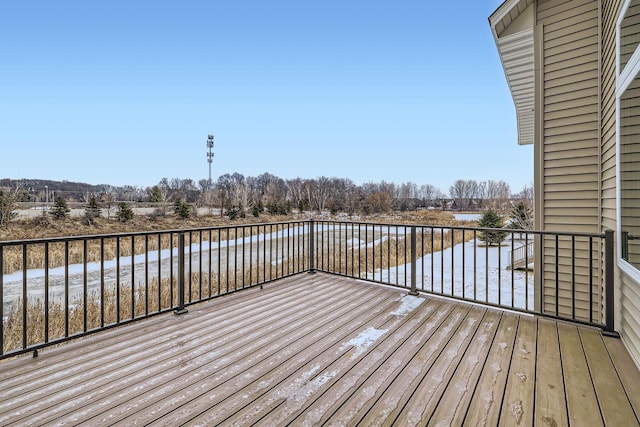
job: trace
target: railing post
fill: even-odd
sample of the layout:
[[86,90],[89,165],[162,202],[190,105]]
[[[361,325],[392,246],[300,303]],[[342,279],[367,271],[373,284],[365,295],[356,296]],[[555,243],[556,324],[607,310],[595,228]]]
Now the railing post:
[[417,296],[418,294],[416,287],[417,278],[416,277],[417,272],[416,265],[416,260],[417,256],[416,251],[417,251],[416,247],[417,247],[416,227],[412,225],[411,230],[410,246],[411,268],[411,289],[409,295]]
[[185,288],[185,255],[184,257],[185,249],[185,232],[180,232],[178,236],[178,306],[173,312],[178,315],[184,314],[188,312],[185,308],[185,294],[184,296]]
[[315,274],[315,261],[314,263],[315,255],[315,241],[314,220],[310,218],[309,225],[309,267],[308,274]]
[[614,230],[605,230],[605,301],[605,333],[617,336],[614,323]]

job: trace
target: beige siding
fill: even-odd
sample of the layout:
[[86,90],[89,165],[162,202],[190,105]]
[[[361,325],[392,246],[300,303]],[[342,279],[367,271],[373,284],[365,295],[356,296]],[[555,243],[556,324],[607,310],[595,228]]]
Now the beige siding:
[[622,272],[620,272],[620,287],[617,289],[618,293],[619,309],[616,314],[619,316],[616,321],[617,327],[626,346],[638,366],[640,366],[640,288],[639,284]]
[[[599,87],[600,73],[599,48],[600,39],[599,22],[599,2],[591,0],[551,0],[538,3],[536,18],[541,30],[542,55],[541,60],[541,130],[542,190],[541,228],[548,231],[600,233],[599,191],[600,123]],[[588,259],[591,253],[598,261],[600,252],[599,244],[590,249],[577,248],[575,265],[571,260],[571,244],[561,240],[558,254],[553,239],[543,241],[545,258],[541,273],[544,283],[543,293],[544,297],[543,306],[547,311],[555,310],[556,293],[560,312],[567,314],[574,310],[578,316],[585,320],[601,321],[601,318],[589,319],[589,303],[600,317],[602,280],[599,273],[600,261],[590,267]],[[576,299],[575,308],[571,303],[573,295]],[[590,299],[590,291],[596,296]]]
[[629,7],[621,24],[620,33],[620,62],[621,68],[627,63],[636,48],[640,42],[640,3],[636,2],[633,2]]
[[[601,8],[602,30],[602,38],[601,47],[602,51],[601,110],[601,202],[602,206],[601,217],[601,225],[603,229],[617,230],[616,189],[616,36],[616,24],[620,11],[622,0],[603,0]],[[636,363],[640,366],[640,285],[616,268],[615,277],[616,311],[615,309],[616,328],[620,333],[625,344]],[[633,39],[627,34],[622,42],[623,62],[627,61],[629,48],[624,46]],[[623,26],[629,25],[630,21],[624,21]],[[636,15],[637,11],[632,11],[631,15]]]

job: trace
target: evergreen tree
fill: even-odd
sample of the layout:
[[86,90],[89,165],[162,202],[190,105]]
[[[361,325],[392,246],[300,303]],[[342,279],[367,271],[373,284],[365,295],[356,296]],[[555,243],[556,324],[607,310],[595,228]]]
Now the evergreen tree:
[[128,204],[124,202],[120,202],[118,205],[118,209],[116,213],[116,217],[118,221],[123,222],[127,222],[132,219],[134,215],[133,211]]
[[[485,211],[478,223],[478,227],[485,228],[503,228],[503,221],[501,216],[494,210],[491,208]],[[507,233],[500,231],[481,231],[478,236],[479,239],[489,245],[499,245],[505,240]]]
[[164,198],[160,189],[158,186],[154,186],[150,191],[148,201],[152,203],[156,203],[163,202]]
[[63,219],[67,217],[70,211],[65,200],[60,196],[56,196],[54,203],[49,213],[54,219],[58,220]]
[[91,195],[87,204],[85,208],[85,214],[84,218],[89,225],[94,224],[95,220],[101,216],[101,209],[99,204],[95,195]]
[[260,214],[264,212],[265,209],[263,204],[262,201],[258,200],[258,201],[253,203],[251,207],[251,211],[253,216],[258,218]]
[[183,219],[187,219],[191,216],[192,212],[192,206],[183,199],[180,199],[174,203],[174,212],[179,218]]

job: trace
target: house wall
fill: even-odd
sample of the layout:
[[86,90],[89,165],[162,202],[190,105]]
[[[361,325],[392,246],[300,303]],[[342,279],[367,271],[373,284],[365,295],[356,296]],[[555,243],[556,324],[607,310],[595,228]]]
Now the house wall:
[[[548,0],[538,2],[536,10],[536,28],[540,51],[538,69],[539,123],[540,135],[538,155],[540,167],[538,225],[544,231],[600,233],[600,110],[600,25],[599,16],[600,0]],[[578,243],[576,247],[577,262],[574,267],[571,263],[572,242],[566,240],[544,239],[545,260],[542,269],[544,302],[542,306],[548,313],[555,309],[556,276],[560,282],[558,296],[561,314],[571,314],[572,271],[575,271],[577,317],[588,320],[590,287],[598,294],[590,306],[601,315],[601,280],[597,263],[590,271],[595,276],[590,283],[588,258],[592,255],[598,258],[601,252],[599,247],[590,247],[585,243]],[[556,243],[561,247],[556,258]]]
[[[602,0],[601,13],[602,30],[601,55],[602,70],[601,77],[601,170],[600,174],[601,186],[601,223],[603,229],[617,230],[616,189],[616,50],[616,26],[623,0]],[[623,342],[638,365],[640,364],[640,285],[616,268],[615,275],[615,329],[620,332]]]

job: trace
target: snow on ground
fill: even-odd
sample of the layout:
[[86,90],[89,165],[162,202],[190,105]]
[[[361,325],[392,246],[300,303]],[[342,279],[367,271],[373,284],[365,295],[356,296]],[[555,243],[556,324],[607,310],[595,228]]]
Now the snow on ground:
[[[157,262],[163,263],[163,276],[167,274],[169,261],[173,256],[175,265],[178,255],[178,247],[170,249],[155,250],[133,256],[124,256],[104,261],[105,286],[115,286],[116,278],[116,269],[119,263],[121,271],[121,284],[130,281],[130,272],[133,265],[136,269],[136,282],[143,282],[143,274],[139,274],[138,270],[142,270],[146,262],[151,266],[148,272],[150,281],[157,276]],[[216,252],[220,249],[261,243],[267,241],[308,234],[310,228],[306,225],[275,231],[270,233],[247,236],[231,240],[225,240],[218,242],[205,241],[193,243],[185,247],[185,254],[198,254],[210,251]],[[82,295],[85,264],[70,264],[67,269],[63,266],[48,269],[49,289],[52,295],[56,297],[63,297],[65,276],[69,277],[70,298]],[[10,274],[4,274],[2,278],[3,288],[3,313],[7,313],[10,306],[22,299],[23,271],[18,271]],[[45,282],[45,269],[30,269],[26,271],[28,299],[44,298]],[[100,284],[101,262],[88,262],[86,268],[89,290],[98,289]]]
[[[416,261],[416,278],[418,290],[425,290],[483,302],[488,302],[517,308],[534,310],[534,279],[531,273],[506,269],[511,246],[510,240],[500,247],[494,246],[487,247],[482,242],[472,240],[462,244],[424,256]],[[405,284],[405,271],[407,283],[411,280],[411,265],[402,265],[368,273],[368,278],[390,283]]]
[[[505,269],[511,245],[486,248],[478,243],[471,242],[454,246],[452,262],[452,249],[429,254],[416,262],[418,288],[463,297],[470,298],[479,300],[497,303],[499,294],[501,304],[510,305],[513,297],[513,307],[533,309],[533,276],[519,271],[513,271],[513,293],[512,288],[512,271]],[[121,284],[130,281],[132,266],[136,269],[136,281],[144,280],[144,263],[150,264],[148,271],[150,280],[156,277],[158,269],[157,264],[162,263],[162,275],[168,274],[170,257],[177,263],[178,247],[123,257],[104,261],[105,284],[112,287],[116,281],[116,267],[119,263],[121,271]],[[352,247],[370,248],[380,244],[393,237],[403,239],[408,231],[408,226],[372,226],[356,227],[346,224],[318,224],[314,231],[331,244],[333,240],[332,234],[339,235],[338,239],[352,237],[345,242]],[[202,241],[193,243],[185,248],[185,254],[202,255],[204,261],[209,251],[216,256],[227,256],[221,249],[244,245],[257,247],[260,243],[308,234],[309,226],[305,224],[287,229],[217,242]],[[59,297],[63,294],[65,275],[69,277],[70,297],[82,295],[85,266],[81,264],[72,264],[68,268],[58,267],[48,269],[49,289],[53,296]],[[4,313],[22,297],[23,273],[19,271],[3,275],[3,291]],[[367,278],[389,283],[405,284],[405,278],[410,281],[410,264],[379,270],[369,274]],[[45,269],[31,269],[26,271],[28,298],[43,298],[45,286]],[[89,290],[98,289],[102,268],[100,262],[86,264],[87,277]],[[358,237],[348,236],[356,230]],[[272,262],[277,264],[285,259],[278,259]],[[367,234],[366,240],[362,239],[361,233]],[[498,267],[498,253],[500,253],[500,267]],[[463,251],[465,263],[462,267]],[[230,251],[229,256],[234,256]]]

